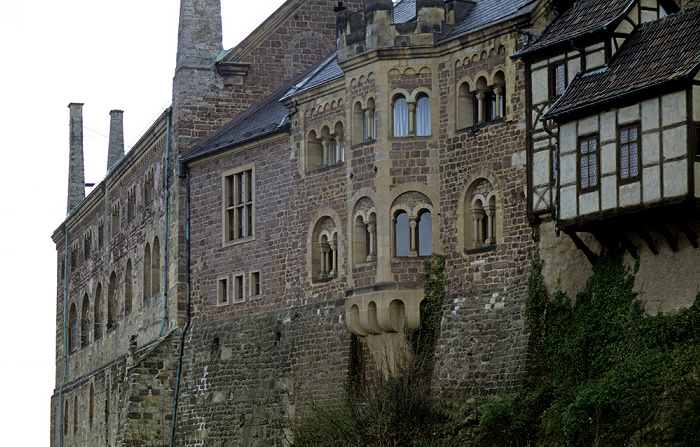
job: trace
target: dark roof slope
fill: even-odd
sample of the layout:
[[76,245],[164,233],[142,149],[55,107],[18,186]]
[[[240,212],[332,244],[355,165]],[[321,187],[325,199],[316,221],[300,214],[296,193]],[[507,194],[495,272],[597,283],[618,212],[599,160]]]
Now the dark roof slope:
[[539,0],[477,0],[475,5],[455,26],[449,33],[439,41],[444,42],[460,36],[498,23],[522,15],[529,13],[536,5]]
[[534,53],[570,39],[605,29],[623,18],[628,10],[638,0],[585,0],[575,4],[570,8],[555,18],[536,40],[528,47],[520,52],[518,56]]
[[416,17],[416,0],[400,0],[394,4],[393,15],[393,19],[394,23],[405,23],[415,19]]
[[333,52],[311,69],[310,73],[292,86],[282,99],[300,92],[305,91],[323,84],[330,81],[344,76],[344,73],[338,64],[337,57],[337,52]]
[[625,95],[636,94],[643,90],[671,83],[694,75],[700,65],[700,7],[694,7],[642,25],[630,35],[605,69],[577,76],[559,99],[547,112],[544,117],[549,118],[557,116]]
[[280,98],[290,89],[288,84],[235,118],[194,146],[182,156],[182,160],[189,161],[214,153],[218,151],[278,132],[287,130],[287,117],[289,112],[285,106],[280,103]]

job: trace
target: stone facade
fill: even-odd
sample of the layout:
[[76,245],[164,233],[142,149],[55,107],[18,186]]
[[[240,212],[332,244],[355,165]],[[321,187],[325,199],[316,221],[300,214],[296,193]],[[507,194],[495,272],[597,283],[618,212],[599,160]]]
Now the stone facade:
[[[584,225],[601,211],[579,194],[557,202],[575,182],[553,168],[552,160],[570,164],[566,135],[605,126],[656,110],[656,128],[642,126],[645,137],[675,143],[681,120],[666,123],[673,113],[668,101],[680,101],[697,116],[697,85],[680,97],[672,91],[643,103],[593,113],[563,123],[553,132],[539,120],[552,106],[548,84],[552,66],[564,62],[564,85],[586,64],[593,70],[606,64],[606,48],[595,41],[583,50],[562,47],[561,54],[527,55],[532,33],[547,29],[546,3],[509,0],[500,2],[359,0],[337,4],[320,0],[289,0],[238,46],[222,52],[219,0],[182,0],[178,50],[172,105],[125,156],[109,167],[108,175],[87,198],[82,198],[79,105],[72,105],[70,214],[53,235],[58,250],[56,388],[52,401],[52,446],[167,445],[189,446],[290,445],[293,423],[316,406],[341,399],[349,376],[362,356],[367,375],[394,374],[407,354],[404,331],[420,326],[424,261],[437,252],[445,256],[446,296],[436,354],[434,389],[443,398],[459,398],[472,393],[511,393],[520,386],[529,339],[524,317],[530,254],[539,248],[545,261],[545,274],[551,285],[574,291],[587,276],[586,263],[607,245]],[[639,289],[651,308],[675,309],[686,304],[697,255],[697,239],[659,232],[627,235],[632,244],[654,247],[635,251],[641,256]],[[683,294],[676,302],[660,298],[669,281],[661,282],[659,265],[676,264]],[[611,208],[637,207],[652,196],[625,183],[614,195]],[[643,169],[674,169],[681,156],[668,159],[660,148]],[[666,178],[637,187],[661,193],[677,184]],[[689,161],[683,172],[689,194],[699,183]],[[118,158],[120,145],[115,141],[110,157]],[[555,236],[569,224],[567,239]]]

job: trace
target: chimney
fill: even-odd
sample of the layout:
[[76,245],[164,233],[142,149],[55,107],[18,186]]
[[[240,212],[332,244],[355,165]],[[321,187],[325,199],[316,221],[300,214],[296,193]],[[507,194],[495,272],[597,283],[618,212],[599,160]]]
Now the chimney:
[[222,38],[221,0],[181,0],[175,75],[173,81],[173,99],[172,104],[173,138],[178,151],[189,147],[195,137],[196,117],[201,116],[201,109],[211,109],[211,90],[217,88],[220,81],[215,69],[215,60],[223,49]]
[[85,180],[84,173],[83,140],[82,103],[72,103],[68,106],[70,110],[69,135],[69,147],[70,153],[68,183],[68,189],[67,212],[70,213],[85,197]]
[[393,4],[392,0],[365,0],[364,9],[365,28],[366,38],[365,38],[367,49],[384,48],[393,46],[394,39],[392,30],[393,18]]
[[110,113],[111,120],[110,121],[110,128],[108,148],[107,169],[107,173],[124,155],[123,117],[123,111],[119,110],[112,110]]

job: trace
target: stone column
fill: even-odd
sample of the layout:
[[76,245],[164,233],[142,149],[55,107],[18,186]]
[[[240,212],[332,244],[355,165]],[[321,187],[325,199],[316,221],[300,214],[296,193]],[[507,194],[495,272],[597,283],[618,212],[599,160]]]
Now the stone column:
[[68,107],[70,108],[69,129],[69,164],[68,187],[67,212],[70,213],[85,197],[85,182],[84,169],[83,142],[82,103],[70,103]]
[[108,148],[107,171],[109,172],[110,168],[116,164],[124,155],[123,117],[123,111],[119,110],[112,110],[110,113],[111,120],[110,121],[110,128]]
[[416,238],[417,218],[412,215],[409,219],[409,223],[410,231],[409,229],[410,237],[410,242],[409,257],[417,257],[418,254],[416,248]]

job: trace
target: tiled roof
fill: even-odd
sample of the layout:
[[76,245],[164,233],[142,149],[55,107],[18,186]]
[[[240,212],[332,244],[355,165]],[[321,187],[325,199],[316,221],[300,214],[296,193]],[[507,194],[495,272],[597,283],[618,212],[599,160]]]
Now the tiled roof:
[[416,0],[400,0],[394,4],[393,15],[393,19],[394,23],[405,23],[415,19],[416,15]]
[[208,137],[198,143],[181,157],[187,162],[245,142],[281,131],[286,130],[287,118],[289,112],[285,106],[280,102],[280,98],[289,90],[289,84],[258,103],[223,126]]
[[605,69],[575,77],[565,92],[543,117],[549,118],[589,106],[624,95],[636,94],[651,87],[658,87],[694,74],[700,65],[700,7],[694,7],[641,26],[629,36]]
[[528,47],[519,53],[521,55],[533,53],[552,46],[564,41],[603,29],[623,18],[626,12],[637,0],[585,0],[577,3],[554,19],[536,40]]
[[282,99],[300,92],[305,91],[330,81],[344,76],[344,73],[338,64],[337,59],[337,53],[333,52],[312,68],[308,75],[298,82],[284,95]]
[[477,0],[475,5],[459,22],[447,35],[439,41],[442,42],[450,40],[460,36],[500,22],[515,17],[529,13],[537,5],[537,0]]

